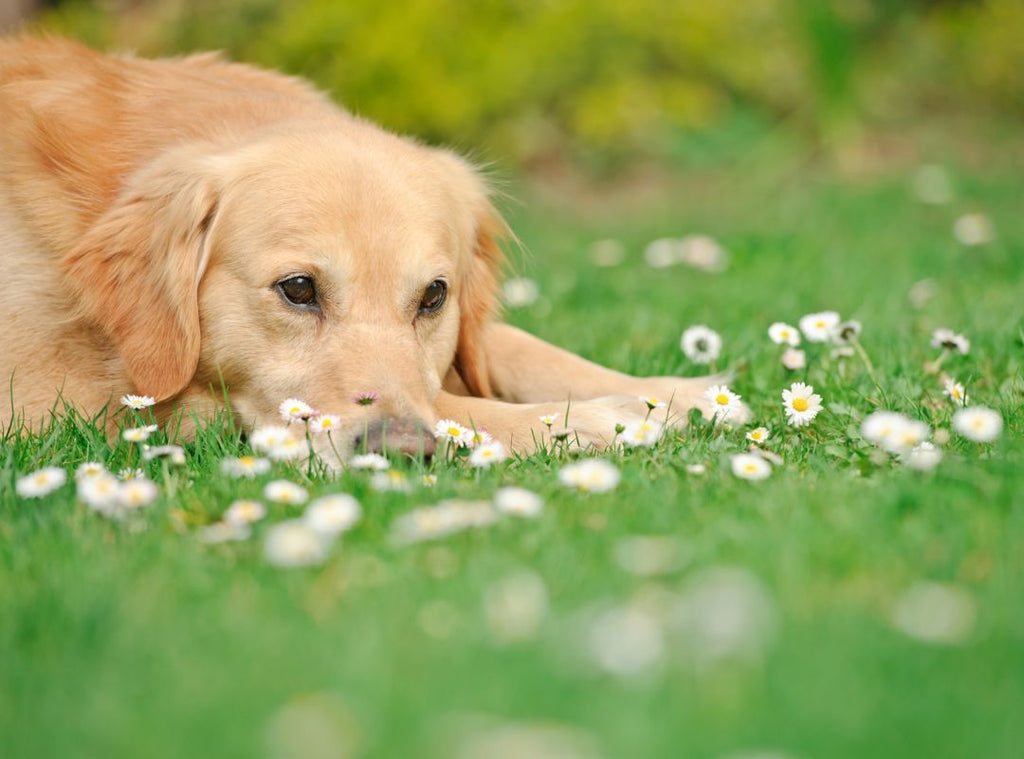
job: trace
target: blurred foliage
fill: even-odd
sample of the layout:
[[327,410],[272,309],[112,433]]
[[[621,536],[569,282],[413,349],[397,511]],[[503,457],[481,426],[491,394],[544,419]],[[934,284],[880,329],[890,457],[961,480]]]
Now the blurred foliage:
[[784,122],[813,142],[827,144],[875,123],[894,126],[963,111],[1018,119],[1024,110],[1024,4],[1019,0],[635,0],[481,0],[471,3],[454,0],[296,0],[287,3],[268,0],[109,0],[93,3],[64,0],[45,14],[40,24],[104,47],[133,49],[148,55],[222,48],[229,56],[306,76],[353,110],[398,131],[463,148],[481,149],[527,167],[568,158],[590,162],[669,154],[681,134],[708,130],[737,115],[769,124]]

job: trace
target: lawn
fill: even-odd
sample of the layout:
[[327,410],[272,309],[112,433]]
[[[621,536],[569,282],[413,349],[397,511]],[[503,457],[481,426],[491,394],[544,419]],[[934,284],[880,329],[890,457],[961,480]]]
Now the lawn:
[[[221,475],[220,461],[250,450],[228,423],[214,424],[186,446],[183,468],[155,460],[144,465],[161,494],[120,522],[77,504],[72,482],[39,499],[16,496],[15,480],[38,467],[101,460],[113,471],[136,465],[140,446],[108,443],[87,424],[68,419],[35,436],[5,436],[0,451],[0,752],[5,757],[682,757],[1016,757],[1024,744],[1024,378],[1024,230],[1019,173],[953,168],[954,198],[947,204],[920,203],[911,190],[911,171],[852,179],[811,167],[774,161],[692,176],[656,200],[617,214],[598,201],[583,211],[533,201],[512,207],[510,217],[525,250],[515,269],[540,285],[537,302],[507,311],[509,320],[597,361],[639,374],[703,372],[679,350],[682,329],[706,323],[724,338],[718,367],[735,369],[731,386],[772,434],[764,449],[779,457],[767,480],[749,481],[733,476],[730,456],[748,450],[747,428],[698,423],[647,447],[596,453],[622,471],[611,493],[581,492],[560,485],[558,471],[579,455],[553,452],[475,470],[460,464],[395,462],[411,484],[410,492],[374,491],[369,472],[348,470],[335,480],[286,462],[251,481]],[[361,504],[364,518],[336,541],[326,562],[305,568],[274,567],[263,555],[269,526],[301,513],[299,506],[273,505],[248,540],[207,545],[198,539],[235,498],[257,498],[271,479],[290,479],[317,495],[350,492]],[[453,498],[488,501],[505,484],[533,489],[546,503],[537,519],[504,516],[493,524],[411,544],[395,542],[392,527],[403,513]],[[807,369],[786,370],[768,325],[829,308],[863,324],[860,342],[875,371],[872,378],[860,356],[832,358],[833,345],[806,343]],[[971,404],[998,410],[1004,427],[994,443],[971,442],[950,428],[955,408],[927,366],[943,352],[929,341],[944,326],[970,338],[970,350],[945,357],[940,370],[964,383]],[[861,421],[880,408],[926,422],[944,457],[932,471],[917,471],[862,438]],[[652,269],[642,255],[651,239],[697,232],[712,234],[730,253],[728,269],[714,274],[683,265]],[[780,392],[796,380],[812,384],[825,408],[808,426],[787,427]],[[979,211],[991,217],[996,237],[978,246],[957,242],[952,229],[960,214]],[[592,242],[620,240],[624,258],[617,265],[594,265]],[[427,470],[438,477],[433,488],[419,484]]]

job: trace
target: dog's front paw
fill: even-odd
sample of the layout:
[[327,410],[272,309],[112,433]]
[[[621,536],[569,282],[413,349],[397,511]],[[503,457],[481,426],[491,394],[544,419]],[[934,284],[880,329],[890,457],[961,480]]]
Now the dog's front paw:
[[748,423],[752,417],[750,409],[737,395],[719,391],[731,380],[728,374],[718,374],[705,377],[682,378],[676,377],[636,378],[638,397],[647,401],[648,405],[656,405],[656,418],[674,427],[685,427],[690,409],[697,408],[706,419],[717,418],[720,422],[739,425]]

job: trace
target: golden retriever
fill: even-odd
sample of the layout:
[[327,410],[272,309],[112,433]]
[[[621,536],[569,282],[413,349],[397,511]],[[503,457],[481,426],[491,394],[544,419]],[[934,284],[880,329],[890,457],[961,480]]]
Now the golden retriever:
[[0,256],[6,284],[0,297],[0,372],[10,383],[11,404],[5,427],[22,420],[36,426],[65,402],[93,415],[128,392],[154,396],[158,420],[185,409],[187,418],[207,416],[227,402],[243,425],[276,422],[281,401],[294,396],[341,417],[350,443],[364,431],[366,409],[351,400],[362,392],[379,394],[369,413],[391,424],[397,447],[416,447],[415,433],[446,417],[485,430],[514,451],[530,451],[551,434],[539,416],[558,413],[581,443],[601,446],[615,439],[615,427],[647,416],[640,394],[671,400],[674,421],[698,404],[711,379],[635,378],[596,365],[495,320],[501,237],[507,230],[476,170],[452,153],[396,136],[340,109],[303,81],[220,59],[215,53],[162,61],[103,55],[68,40],[21,37],[0,42]]

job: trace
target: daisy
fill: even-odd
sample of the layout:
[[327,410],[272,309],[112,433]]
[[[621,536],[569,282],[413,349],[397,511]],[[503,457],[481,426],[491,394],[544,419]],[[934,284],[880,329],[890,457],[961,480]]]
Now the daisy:
[[391,465],[389,460],[385,456],[375,453],[368,453],[354,456],[349,460],[348,464],[351,469],[361,470],[370,469],[368,470],[383,471],[389,469]]
[[964,387],[964,385],[958,382],[953,378],[945,380],[943,394],[949,397],[950,401],[959,406],[966,406],[969,399]]
[[862,331],[862,326],[860,322],[856,320],[848,320],[835,325],[831,330],[831,338],[836,344],[845,345],[852,343],[858,339]]
[[799,322],[800,329],[809,342],[825,342],[830,339],[832,330],[839,324],[840,318],[838,313],[834,311],[825,311],[816,313],[811,313],[802,317]]
[[196,535],[199,542],[210,545],[228,542],[247,540],[252,534],[252,529],[247,523],[235,524],[224,522],[218,522],[200,528]]
[[781,357],[781,362],[786,369],[793,371],[806,368],[806,355],[803,350],[792,348],[787,348],[783,353]]
[[117,494],[117,500],[120,505],[129,508],[139,508],[149,504],[158,496],[158,489],[155,483],[143,477],[138,477],[126,481],[120,484]]
[[651,396],[638,396],[640,402],[646,405],[648,409],[652,411],[657,409],[666,407],[666,402]]
[[559,418],[560,414],[556,412],[554,413],[548,414],[538,417],[541,422],[546,425],[549,429],[555,422]]
[[267,532],[264,544],[264,555],[268,562],[278,567],[302,567],[320,564],[327,559],[328,551],[327,541],[303,520],[293,519],[273,525]]
[[316,415],[316,413],[313,408],[303,401],[295,398],[289,398],[282,402],[279,407],[279,411],[283,420],[290,423],[297,420],[306,421]]
[[128,468],[119,471],[116,475],[119,480],[123,482],[130,481],[136,479],[142,479],[146,477],[145,473],[141,468],[127,469]]
[[770,438],[770,431],[765,427],[761,426],[754,429],[747,433],[745,437],[749,440],[758,445],[761,445],[767,442]]
[[830,358],[834,360],[838,360],[850,358],[856,355],[854,348],[848,345],[840,345],[840,346],[830,351]]
[[75,478],[77,482],[90,477],[108,474],[107,470],[103,464],[98,462],[86,462],[78,466],[75,472]]
[[995,236],[994,227],[989,216],[982,213],[971,213],[963,215],[956,219],[954,226],[954,237],[961,243],[968,246],[976,246],[990,242]]
[[153,406],[156,402],[154,398],[149,396],[128,394],[121,397],[120,402],[124,406],[136,410],[141,410]]
[[908,452],[925,441],[931,433],[930,427],[926,423],[913,419],[901,416],[894,429],[881,446],[891,453],[898,454],[903,454]]
[[88,476],[80,479],[77,484],[76,493],[77,497],[90,508],[101,513],[109,513],[117,501],[120,482],[111,474],[105,472]]
[[620,439],[627,447],[646,447],[653,446],[661,439],[663,431],[663,425],[653,420],[643,420],[625,425],[624,429],[620,434]]
[[722,347],[722,340],[719,334],[705,325],[696,325],[688,328],[683,332],[680,343],[682,350],[691,361],[698,364],[709,364],[719,357]]
[[348,530],[360,520],[362,511],[358,501],[349,494],[334,494],[321,497],[312,502],[307,508],[303,516],[303,521],[319,534],[326,536],[334,536]]
[[539,296],[539,288],[536,282],[527,278],[511,278],[504,282],[502,288],[502,301],[511,308],[518,308],[528,306],[536,302]]
[[316,433],[327,433],[335,431],[339,429],[341,425],[341,420],[339,416],[328,414],[321,414],[310,419],[309,424],[310,431]]
[[174,445],[162,445],[164,446],[145,447],[142,453],[142,457],[144,461],[150,461],[156,459],[167,459],[170,464],[179,466],[184,465],[186,461],[184,448]]
[[486,430],[480,429],[475,430],[469,430],[467,439],[468,443],[471,447],[475,447],[491,443],[495,440],[493,438]]
[[789,424],[796,427],[810,423],[822,409],[821,396],[814,393],[813,387],[801,382],[793,382],[788,390],[782,390],[782,396],[784,403],[784,410]]
[[799,331],[794,327],[786,323],[780,322],[775,322],[768,328],[768,335],[773,342],[780,345],[785,344],[794,347],[798,346],[801,340]]
[[365,406],[370,406],[376,403],[380,398],[379,392],[371,391],[367,391],[355,395],[352,400],[356,405]]
[[292,461],[307,458],[310,453],[309,443],[304,439],[288,436],[275,446],[268,451],[268,456],[275,461]]
[[899,429],[907,420],[902,414],[885,410],[878,410],[865,417],[861,425],[861,435],[869,442],[887,448]]
[[468,444],[469,430],[453,420],[447,419],[442,419],[435,424],[434,433],[436,439],[445,440],[452,444],[459,446],[465,446]]
[[934,331],[930,343],[932,347],[941,347],[948,350],[954,350],[965,355],[970,351],[970,342],[964,335],[956,333],[947,328],[939,328]]
[[471,466],[482,468],[488,467],[492,464],[504,461],[508,456],[507,451],[501,443],[494,441],[476,446],[469,457],[469,462]]
[[543,501],[539,495],[529,490],[518,487],[504,487],[497,490],[494,496],[494,505],[498,512],[515,516],[533,518],[541,515],[543,508]]
[[142,427],[125,429],[122,433],[122,438],[129,442],[142,442],[148,439],[152,433],[158,429],[158,425],[147,425]]
[[64,470],[58,467],[44,467],[18,479],[15,486],[17,494],[24,498],[37,498],[45,496],[59,488],[66,482],[67,474]]
[[267,459],[247,455],[237,458],[227,458],[222,461],[220,467],[223,474],[230,477],[237,478],[245,477],[251,479],[268,472],[271,467],[271,462]]
[[266,514],[266,507],[261,502],[247,499],[240,499],[232,502],[222,516],[222,521],[229,525],[234,525],[251,524],[264,518]]
[[728,265],[728,253],[717,241],[707,235],[690,235],[679,240],[677,256],[681,262],[696,269],[710,273],[718,273],[724,271]]
[[929,471],[935,468],[942,459],[942,451],[929,442],[925,441],[920,443],[909,451],[903,459],[907,467],[920,471]]
[[670,238],[660,238],[652,241],[646,246],[643,254],[645,262],[652,268],[660,269],[669,267],[681,262],[681,251],[677,240]]
[[733,392],[725,385],[713,385],[705,391],[704,396],[709,402],[709,410],[716,422],[723,422],[736,415],[742,407],[741,397]]
[[370,480],[370,486],[373,490],[381,492],[393,491],[398,492],[408,492],[411,488],[408,478],[403,472],[394,469],[390,469],[385,471],[379,471],[374,473]]
[[995,440],[1001,435],[1003,424],[1002,418],[998,411],[982,406],[975,406],[957,410],[954,414],[952,421],[953,428],[961,435],[975,442],[991,442]]
[[698,463],[696,464],[690,464],[685,467],[685,471],[689,474],[695,476],[703,476],[706,472],[706,465]]
[[284,504],[300,504],[305,502],[308,498],[308,494],[306,490],[300,486],[287,480],[275,480],[268,483],[264,489],[264,497],[273,502]]
[[438,479],[436,474],[424,474],[421,479],[421,485],[424,487],[434,487],[437,483]]
[[769,463],[759,455],[753,454],[734,454],[730,458],[732,473],[738,478],[750,480],[763,480],[770,476],[771,472],[771,467]]
[[614,465],[607,461],[600,459],[584,459],[578,462],[564,466],[559,472],[558,476],[561,483],[566,486],[575,488],[585,492],[598,493],[604,493],[615,489],[621,478],[621,473]]
[[261,427],[255,429],[249,437],[249,442],[256,451],[264,453],[268,453],[273,449],[280,445],[284,440],[292,436],[290,431],[287,427],[276,425],[270,425]]

